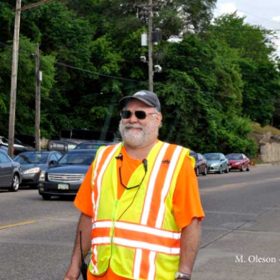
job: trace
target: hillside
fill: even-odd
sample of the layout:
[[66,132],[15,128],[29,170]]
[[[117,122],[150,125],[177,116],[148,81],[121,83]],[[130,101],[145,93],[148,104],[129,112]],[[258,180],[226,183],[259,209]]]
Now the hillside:
[[258,151],[258,155],[253,161],[257,163],[262,163],[260,162],[269,163],[279,163],[280,161],[280,129],[278,129],[272,126],[266,125],[268,126],[261,127],[259,123],[254,123],[252,124],[253,130],[250,136],[252,137],[257,144],[259,148]]

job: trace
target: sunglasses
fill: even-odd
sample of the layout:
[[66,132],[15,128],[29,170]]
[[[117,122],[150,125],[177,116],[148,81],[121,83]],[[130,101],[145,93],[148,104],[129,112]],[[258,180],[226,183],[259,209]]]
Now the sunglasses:
[[146,115],[149,115],[158,114],[154,112],[155,113],[147,113],[144,111],[140,111],[140,110],[132,112],[133,111],[126,110],[122,110],[120,113],[121,118],[123,119],[127,119],[132,118],[130,117],[134,114],[138,119],[143,120],[148,116]]

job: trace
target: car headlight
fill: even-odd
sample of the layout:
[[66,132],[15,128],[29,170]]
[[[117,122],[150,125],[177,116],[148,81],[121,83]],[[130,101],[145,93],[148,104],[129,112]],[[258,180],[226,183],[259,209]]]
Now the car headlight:
[[24,172],[21,173],[26,174],[32,174],[39,173],[40,172],[40,168],[39,167],[35,167],[33,168],[22,171]]
[[216,163],[214,163],[209,166],[214,167],[218,167],[220,165]]
[[43,182],[41,181],[45,181],[45,177],[46,173],[45,171],[41,171],[39,179],[39,181]]

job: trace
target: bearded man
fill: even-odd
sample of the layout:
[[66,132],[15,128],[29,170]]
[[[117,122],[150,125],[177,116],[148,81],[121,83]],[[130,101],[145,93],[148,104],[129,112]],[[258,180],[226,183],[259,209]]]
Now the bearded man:
[[117,280],[130,279],[146,279],[151,280],[190,279],[200,242],[201,222],[204,216],[199,193],[197,180],[188,150],[181,146],[164,142],[158,139],[159,129],[162,123],[161,104],[156,94],[146,90],[141,90],[130,96],[126,96],[120,100],[120,114],[121,118],[119,126],[122,142],[104,147],[99,149],[95,159],[88,171],[73,204],[82,212],[77,227],[76,239],[70,264],[65,276],[64,280],[75,280],[79,278],[81,265],[84,257],[90,252],[90,258],[87,273],[87,279]]

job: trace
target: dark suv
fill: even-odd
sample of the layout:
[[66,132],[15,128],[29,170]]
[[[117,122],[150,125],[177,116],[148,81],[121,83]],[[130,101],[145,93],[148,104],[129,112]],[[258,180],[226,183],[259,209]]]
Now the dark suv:
[[90,165],[94,159],[96,151],[95,149],[74,149],[64,154],[57,162],[55,161],[51,162],[49,168],[46,169],[46,171],[42,171],[40,177],[38,187],[39,193],[43,199],[47,200],[54,196],[75,196],[79,188]]

